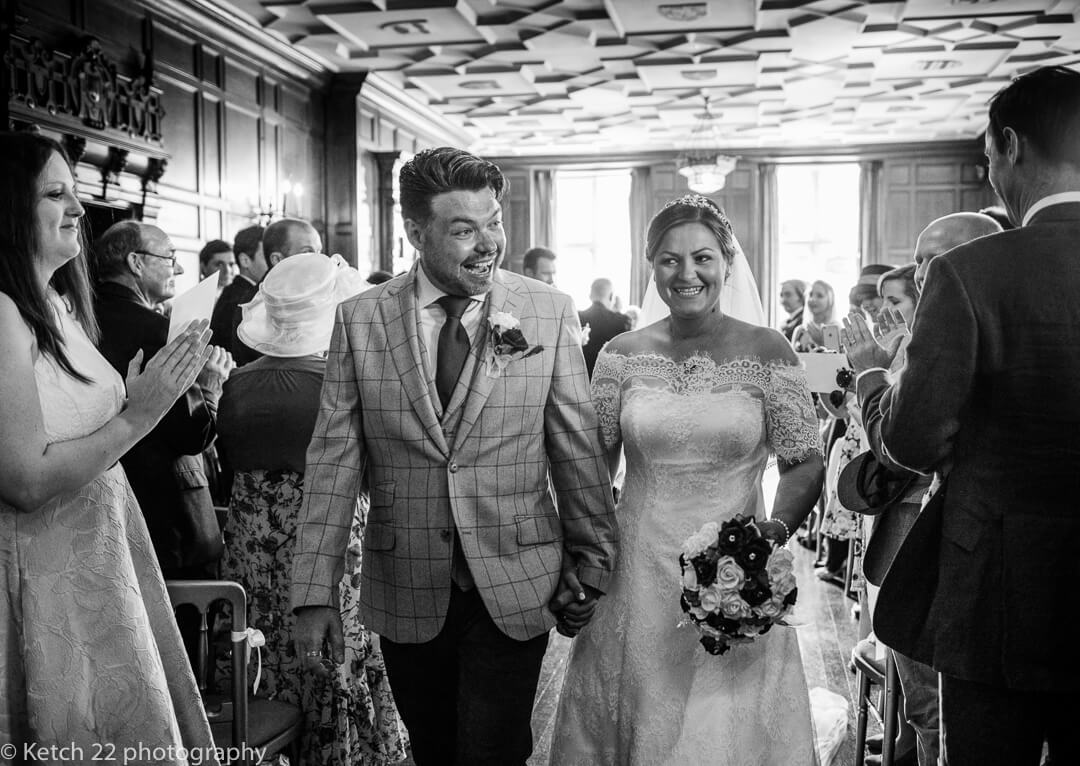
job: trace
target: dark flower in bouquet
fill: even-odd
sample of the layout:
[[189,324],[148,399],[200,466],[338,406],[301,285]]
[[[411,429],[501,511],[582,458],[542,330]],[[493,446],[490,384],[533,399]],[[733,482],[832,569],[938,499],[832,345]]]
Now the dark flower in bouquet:
[[693,624],[701,634],[700,641],[710,654],[723,654],[734,644],[749,643],[776,624],[785,624],[784,619],[790,612],[797,598],[792,555],[785,547],[778,546],[762,536],[753,519],[738,516],[720,525],[710,521],[684,542],[680,562],[682,573],[681,609],[688,615],[683,624]]

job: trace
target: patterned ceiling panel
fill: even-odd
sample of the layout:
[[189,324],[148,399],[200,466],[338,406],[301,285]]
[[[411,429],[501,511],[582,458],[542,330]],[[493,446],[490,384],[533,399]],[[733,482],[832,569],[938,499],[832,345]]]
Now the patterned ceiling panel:
[[1040,65],[1061,64],[1080,69],[1080,0],[689,0],[369,0],[208,0],[250,26],[253,35],[268,35],[295,47],[330,72],[369,71],[475,138],[474,150],[490,154],[621,153],[686,148],[707,106],[715,124],[712,140],[718,149],[795,146],[802,148],[883,142],[975,138],[984,128],[987,99],[1013,76]]

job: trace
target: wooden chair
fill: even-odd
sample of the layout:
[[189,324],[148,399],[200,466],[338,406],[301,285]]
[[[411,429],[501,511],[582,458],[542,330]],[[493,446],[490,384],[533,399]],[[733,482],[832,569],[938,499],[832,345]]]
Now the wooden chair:
[[[856,668],[858,687],[858,695],[855,752],[854,766],[864,766],[869,711],[873,710],[879,718],[883,728],[882,757],[882,766],[892,766],[894,760],[895,740],[899,723],[899,708],[900,686],[896,666],[891,652],[886,652],[886,666],[884,675],[857,652],[853,650],[852,660]],[[876,685],[881,691],[878,704],[874,705],[870,698],[872,685]]]
[[[299,763],[303,715],[297,706],[248,695],[248,649],[246,598],[243,588],[236,582],[209,580],[169,580],[166,584],[173,607],[188,604],[198,608],[201,617],[195,671],[216,746],[249,755],[255,749],[265,749],[264,759],[289,747],[289,761],[294,764]],[[212,656],[208,615],[213,604],[223,600],[231,605],[233,622],[231,645],[232,675],[231,692],[227,700],[209,692],[214,664]],[[242,759],[235,762],[247,765],[250,761]]]

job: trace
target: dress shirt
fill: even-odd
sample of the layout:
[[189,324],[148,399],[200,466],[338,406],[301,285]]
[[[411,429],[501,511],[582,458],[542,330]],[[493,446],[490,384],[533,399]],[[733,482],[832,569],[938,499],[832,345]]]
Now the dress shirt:
[[[447,293],[435,285],[427,276],[421,263],[417,270],[417,293],[420,318],[420,334],[424,344],[428,366],[428,380],[434,380],[434,372],[437,368],[438,341],[440,332],[446,320],[446,312],[436,301]],[[461,323],[470,339],[470,343],[474,342],[482,321],[482,307],[486,298],[486,293],[469,296],[471,300],[461,319]]]
[[1068,191],[1049,195],[1040,199],[1030,207],[1024,216],[1021,226],[1027,226],[1036,213],[1045,208],[1053,205],[1067,203],[1080,203],[1080,191]]

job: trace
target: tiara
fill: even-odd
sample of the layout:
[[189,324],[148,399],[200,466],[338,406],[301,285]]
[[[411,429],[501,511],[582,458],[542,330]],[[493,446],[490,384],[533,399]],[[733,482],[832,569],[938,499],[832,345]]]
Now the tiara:
[[664,209],[674,206],[679,205],[695,207],[705,209],[719,217],[722,222],[727,228],[731,228],[730,222],[719,206],[711,200],[699,194],[689,193],[665,203]]

